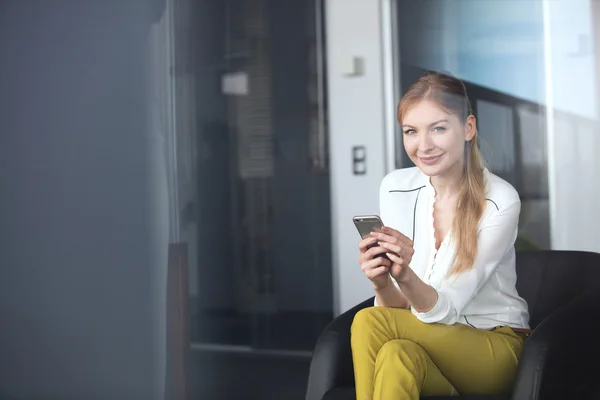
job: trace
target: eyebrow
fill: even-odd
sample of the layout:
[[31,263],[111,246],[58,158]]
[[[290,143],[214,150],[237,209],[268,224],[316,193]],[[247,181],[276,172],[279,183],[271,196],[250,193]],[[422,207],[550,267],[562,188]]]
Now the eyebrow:
[[[436,121],[430,124],[429,123],[429,127],[431,127],[438,124],[442,122],[448,122],[448,120],[446,119],[442,119],[437,121]],[[411,128],[415,129],[415,127],[407,124],[403,124],[402,127],[405,128]]]

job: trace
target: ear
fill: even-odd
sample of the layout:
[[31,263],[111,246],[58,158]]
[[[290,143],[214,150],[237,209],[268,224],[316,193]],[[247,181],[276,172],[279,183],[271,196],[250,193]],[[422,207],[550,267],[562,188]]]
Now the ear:
[[477,132],[476,119],[473,115],[469,115],[465,123],[465,140],[467,141],[471,141],[475,136]]

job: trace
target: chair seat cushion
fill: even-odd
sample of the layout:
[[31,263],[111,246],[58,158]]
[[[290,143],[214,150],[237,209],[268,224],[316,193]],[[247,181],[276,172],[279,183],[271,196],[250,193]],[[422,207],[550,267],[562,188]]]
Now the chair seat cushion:
[[[355,389],[350,387],[338,387],[328,391],[322,400],[356,400]],[[511,397],[507,396],[460,396],[458,399],[473,400],[507,400]],[[443,396],[441,397],[425,397],[421,400],[458,400],[457,397]]]

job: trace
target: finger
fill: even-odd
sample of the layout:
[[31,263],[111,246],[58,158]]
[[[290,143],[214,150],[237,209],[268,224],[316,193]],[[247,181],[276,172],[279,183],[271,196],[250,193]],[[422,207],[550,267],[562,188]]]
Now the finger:
[[397,255],[393,253],[386,253],[388,257],[390,260],[391,261],[396,264],[403,265],[404,261],[402,258]]
[[385,242],[379,242],[378,245],[400,256],[402,252],[403,248],[401,245],[398,245]]
[[387,273],[389,273],[389,268],[384,266],[380,266],[366,271],[365,274],[367,278],[372,279],[378,277]]
[[361,270],[365,271],[376,268],[382,266],[388,267],[388,269],[391,265],[391,261],[383,257],[378,257],[371,260],[364,262],[361,266]]
[[375,258],[377,256],[389,251],[386,247],[377,246],[369,249],[363,254],[369,259]]
[[373,254],[368,252],[362,253],[360,255],[358,259],[360,265],[362,265],[367,262],[369,262],[373,260],[378,257],[385,258],[384,253],[385,255],[386,249],[382,248],[380,248],[381,250]]
[[377,241],[383,242],[382,241],[394,244],[400,243],[402,242],[400,239],[388,234],[379,232],[371,232],[371,236],[377,239]]
[[382,228],[382,233],[395,237],[401,241],[402,242],[408,244],[412,247],[413,245],[413,241],[408,237],[401,232],[390,227],[386,227],[388,226]]
[[383,226],[382,231],[383,233],[398,237],[399,238],[406,241],[412,242],[412,240],[407,236],[401,232],[397,230],[387,226]]
[[414,246],[413,245],[412,241],[406,240],[403,236],[403,238],[396,237],[391,235],[383,234],[384,233],[376,235],[373,236],[377,238],[378,242],[385,242],[398,245],[405,248],[411,248]]
[[376,238],[372,237],[367,237],[359,242],[358,246],[361,251],[362,252],[366,251],[367,248],[372,245],[376,243]]
[[383,226],[381,229],[382,232],[388,234],[395,236],[404,236],[401,232],[391,227],[387,226]]

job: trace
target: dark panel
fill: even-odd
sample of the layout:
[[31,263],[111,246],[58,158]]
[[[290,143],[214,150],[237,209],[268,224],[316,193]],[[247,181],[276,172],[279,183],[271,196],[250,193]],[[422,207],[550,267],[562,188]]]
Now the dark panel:
[[79,0],[65,1],[13,0],[0,3],[0,171],[1,198],[0,203],[0,321],[1,326],[0,355],[0,397],[31,399],[151,399],[158,395],[153,328],[155,315],[151,305],[152,293],[149,250],[147,145],[145,105],[144,58],[152,2]]

